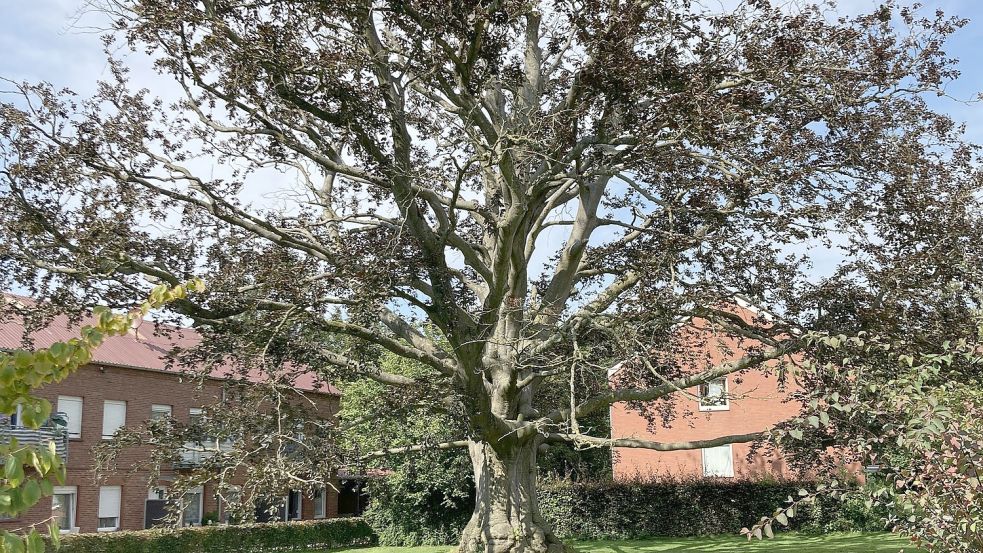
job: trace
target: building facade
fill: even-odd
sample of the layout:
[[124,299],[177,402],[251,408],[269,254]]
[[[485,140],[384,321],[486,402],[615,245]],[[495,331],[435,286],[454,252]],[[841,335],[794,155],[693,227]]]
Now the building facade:
[[[198,339],[192,330],[183,329],[178,336],[161,336],[136,330],[127,336],[109,338],[97,351],[93,362],[62,381],[42,387],[36,394],[48,400],[64,420],[59,441],[67,456],[67,479],[50,498],[43,498],[38,504],[15,519],[0,520],[0,528],[14,530],[56,517],[63,532],[88,532],[143,529],[159,524],[167,509],[167,484],[175,479],[182,467],[195,464],[194,451],[169,470],[162,471],[158,480],[151,483],[148,470],[142,468],[148,452],[130,447],[120,453],[115,471],[95,477],[92,447],[110,438],[121,426],[138,427],[151,418],[168,416],[187,424],[207,408],[220,402],[231,380],[218,372],[200,383],[184,376],[167,362],[168,353],[178,344],[185,346]],[[312,495],[286,490],[280,514],[286,521],[338,517],[338,497],[334,486],[328,486]],[[182,524],[199,525],[208,520],[224,520],[225,511],[209,483],[182,497]],[[330,386],[318,385],[308,378],[295,383],[311,400],[315,417],[334,418],[339,408],[339,392]],[[78,327],[59,317],[47,328],[32,334],[36,348],[77,336]],[[0,349],[22,347],[23,325],[16,320],[0,321]],[[0,436],[17,436],[19,441],[35,432],[42,440],[52,432],[51,427],[36,431],[19,428],[16,414],[1,422]]]
[[[794,382],[780,382],[775,370],[776,362],[761,368],[728,375],[715,381],[674,394],[673,417],[666,423],[657,417],[649,416],[625,403],[616,403],[610,408],[611,437],[668,442],[694,441],[764,431],[799,414],[801,404],[791,398],[796,388]],[[797,478],[801,476],[778,453],[766,448],[755,450],[750,443],[737,443],[710,448],[662,452],[648,449],[614,448],[612,461],[614,477],[622,480],[716,478],[755,480],[774,478]],[[760,344],[720,333],[705,321],[693,319],[680,329],[680,340],[688,345],[687,358],[700,360],[699,370],[738,360]],[[746,306],[735,306],[736,311],[748,320],[759,315]],[[617,385],[620,365],[610,373],[612,385]],[[650,405],[653,411],[659,411],[658,406]]]

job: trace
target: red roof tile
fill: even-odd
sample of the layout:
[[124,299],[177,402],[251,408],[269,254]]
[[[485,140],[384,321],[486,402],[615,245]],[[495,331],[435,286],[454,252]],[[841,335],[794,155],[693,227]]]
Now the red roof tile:
[[[170,330],[162,333],[156,330],[154,323],[146,321],[124,336],[109,336],[95,351],[92,363],[147,370],[181,373],[184,369],[173,362],[173,353],[196,346],[201,342],[201,336],[193,328],[165,327]],[[56,315],[48,326],[29,334],[34,346],[41,348],[77,337],[81,326],[95,324],[94,318],[89,315],[84,316],[79,324],[72,324],[66,315]],[[0,349],[15,349],[23,346],[24,323],[15,316],[0,319]],[[285,367],[284,374],[292,378],[294,386],[302,390],[339,395],[339,390],[329,384],[319,383],[311,371],[295,370]],[[209,377],[220,379],[240,379],[243,375],[236,374],[231,367],[218,365],[209,370]],[[16,302],[29,309],[35,300],[5,293],[0,298],[0,305],[6,302]],[[250,382],[261,382],[268,377],[259,370],[252,370],[245,376]]]

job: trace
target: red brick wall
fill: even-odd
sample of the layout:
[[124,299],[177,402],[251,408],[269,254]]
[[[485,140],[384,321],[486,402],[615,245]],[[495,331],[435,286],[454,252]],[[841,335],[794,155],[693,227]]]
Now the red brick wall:
[[[89,365],[63,381],[45,387],[37,394],[49,400],[56,409],[58,395],[83,397],[83,408],[81,438],[70,440],[69,447],[66,485],[78,487],[76,515],[75,521],[81,532],[93,532],[97,529],[99,485],[121,485],[120,528],[130,530],[143,529],[145,505],[149,488],[148,473],[138,467],[146,455],[137,448],[129,448],[120,455],[117,470],[105,476],[101,483],[96,483],[91,448],[102,440],[103,401],[108,400],[126,401],[126,425],[137,426],[150,418],[152,404],[171,405],[173,418],[187,423],[190,409],[211,405],[221,400],[223,382],[209,379],[201,385],[175,374],[144,370]],[[40,522],[50,517],[51,499],[45,497],[39,504],[16,520],[0,522],[0,528],[13,529]],[[338,409],[338,397],[317,394],[315,403],[327,418],[335,415]],[[213,491],[206,486],[202,514],[218,510]],[[337,515],[337,497],[330,492],[327,501],[329,516]],[[304,501],[303,514],[305,519],[313,519],[313,505],[309,499]],[[161,478],[165,480],[174,473],[163,473]]]
[[[697,399],[677,393],[676,417],[666,429],[657,418],[654,426],[637,411],[621,403],[612,406],[610,413],[613,438],[632,438],[666,442],[690,441],[763,431],[798,414],[799,404],[786,401],[790,390],[779,386],[777,377],[768,369],[728,375],[728,394],[735,396],[730,402],[728,411],[700,411]],[[674,477],[703,477],[702,450],[662,452],[651,450],[615,447],[613,454],[613,472],[616,479]],[[750,456],[751,444],[732,444],[734,477],[740,479],[759,479],[766,476],[783,477],[797,476],[776,454],[760,452]],[[741,357],[746,349],[755,345],[724,336],[716,336],[709,340],[693,340],[709,363],[715,366]],[[698,398],[698,388],[692,388],[687,391]],[[706,332],[695,323],[700,332]]]

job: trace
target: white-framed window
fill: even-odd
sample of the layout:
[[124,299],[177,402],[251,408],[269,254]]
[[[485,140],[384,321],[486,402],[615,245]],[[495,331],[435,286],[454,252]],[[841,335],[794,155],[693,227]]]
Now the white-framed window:
[[703,474],[707,477],[734,477],[733,454],[731,444],[727,444],[722,446],[702,449],[703,465]]
[[152,500],[167,500],[167,487],[154,487],[149,489],[147,499]]
[[69,438],[81,438],[83,401],[82,397],[69,396],[58,396],[56,411],[64,414],[66,419],[66,427]]
[[99,490],[98,521],[97,530],[101,532],[114,531],[119,529],[121,497],[121,486],[101,486]]
[[222,523],[229,523],[233,516],[232,509],[240,510],[240,515],[243,506],[239,504],[241,492],[240,486],[232,485],[223,493],[216,491],[216,500],[220,507],[220,519]]
[[312,500],[313,504],[313,517],[316,519],[326,518],[326,499],[327,495],[325,487],[319,489],[315,490]]
[[290,490],[286,499],[286,507],[285,516],[286,520],[302,520],[302,493],[298,490]]
[[120,427],[125,426],[126,418],[126,401],[104,400],[104,406],[102,432],[102,439],[111,439]]
[[77,531],[77,527],[75,521],[76,516],[77,494],[77,487],[73,486],[57,486],[53,488],[52,503],[52,517],[57,523],[61,533],[67,533]]
[[200,486],[189,490],[182,496],[182,526],[200,526],[202,522],[203,498],[203,488]]
[[151,420],[165,420],[169,419],[172,415],[172,406],[164,404],[152,404],[151,409]]
[[194,425],[202,422],[204,417],[204,410],[201,408],[190,408],[189,411],[189,424]]
[[714,411],[729,410],[728,386],[726,377],[721,377],[700,385],[699,388],[700,406],[699,407],[700,411]]

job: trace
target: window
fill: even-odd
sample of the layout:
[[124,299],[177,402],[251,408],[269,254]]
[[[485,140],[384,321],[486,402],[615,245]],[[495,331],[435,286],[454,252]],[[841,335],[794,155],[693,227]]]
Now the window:
[[185,493],[182,499],[182,526],[200,526],[202,519],[202,510],[203,490],[202,486],[192,489]]
[[151,420],[166,420],[170,418],[172,414],[172,405],[156,404],[151,405]]
[[145,502],[144,515],[144,529],[167,525],[168,521],[169,510],[172,504],[168,499],[168,492],[166,487],[153,487],[148,489],[147,498]]
[[189,411],[189,425],[192,427],[197,427],[194,435],[197,439],[191,443],[198,447],[212,447],[212,439],[206,435],[201,427],[203,425],[207,422],[203,408],[191,408]]
[[241,491],[239,487],[232,485],[224,493],[220,492],[216,492],[216,499],[221,508],[220,522],[224,523],[237,523],[243,513],[244,505],[240,504],[241,496]]
[[57,412],[64,414],[66,421],[66,426],[69,438],[81,438],[83,400],[81,397],[67,396],[58,396],[57,407]]
[[313,517],[316,519],[325,518],[326,514],[326,495],[327,497],[326,489],[322,488],[315,491],[313,498]]
[[126,401],[105,400],[104,405],[102,435],[103,439],[111,439],[120,427],[125,426],[126,410]]
[[16,406],[15,412],[9,415],[9,424],[11,428],[23,428],[22,414],[23,406],[19,402]]
[[113,531],[119,529],[121,490],[121,486],[104,486],[99,488],[98,523],[97,531]]
[[301,492],[297,490],[291,490],[288,495],[287,500],[287,505],[286,516],[287,520],[300,520],[302,517],[302,507],[301,509],[302,496]]
[[731,445],[727,445],[702,449],[703,461],[703,468],[704,476],[709,477],[734,477],[733,457]]
[[729,410],[728,390],[726,377],[722,377],[700,385],[699,391],[700,401],[700,411],[708,411]]
[[52,499],[52,517],[57,523],[59,528],[62,533],[72,532],[76,530],[75,519],[75,513],[77,501],[77,488],[74,486],[59,486],[54,488]]

